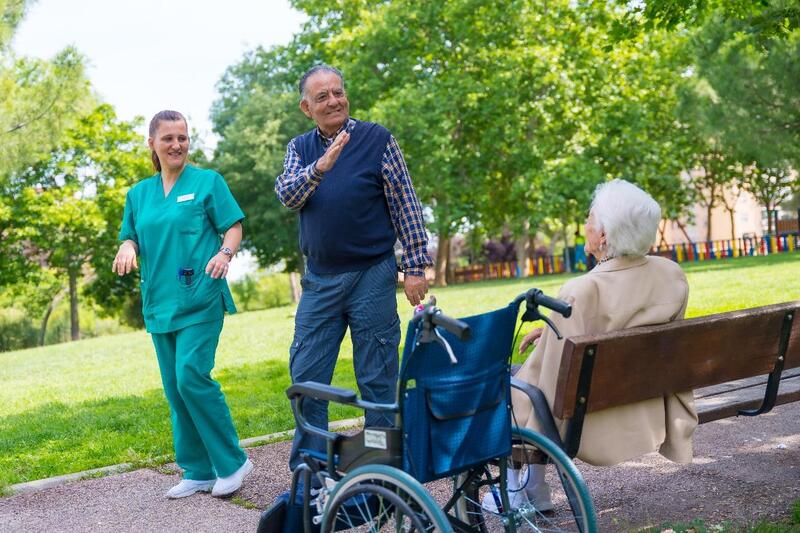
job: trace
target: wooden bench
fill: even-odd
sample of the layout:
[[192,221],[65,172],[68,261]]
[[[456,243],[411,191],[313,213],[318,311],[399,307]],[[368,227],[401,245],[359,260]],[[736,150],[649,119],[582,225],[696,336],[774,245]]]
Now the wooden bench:
[[[578,452],[584,416],[592,412],[693,389],[700,423],[738,415],[753,416],[767,412],[776,405],[800,400],[800,301],[688,319],[657,326],[633,328],[610,333],[569,338],[565,341],[552,413],[540,390],[512,378],[513,385],[529,394],[545,435],[559,443],[571,458]],[[552,417],[569,420],[565,439],[560,438]]]

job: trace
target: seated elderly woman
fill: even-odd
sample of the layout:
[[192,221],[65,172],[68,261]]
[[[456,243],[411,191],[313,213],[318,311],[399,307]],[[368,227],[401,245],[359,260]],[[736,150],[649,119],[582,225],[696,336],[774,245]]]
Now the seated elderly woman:
[[[586,238],[585,251],[597,259],[597,266],[586,274],[568,281],[561,289],[558,297],[572,304],[573,313],[567,320],[554,313],[551,318],[565,338],[585,334],[597,334],[633,327],[666,323],[684,318],[688,296],[688,283],[680,267],[668,259],[646,255],[655,237],[661,213],[658,203],[644,191],[624,180],[614,180],[597,186],[585,228]],[[656,450],[671,461],[687,463],[692,461],[692,435],[697,423],[692,391],[591,413],[585,418],[578,458],[592,465],[613,465]],[[536,342],[535,348],[515,376],[541,389],[552,407],[564,341],[548,329],[535,329],[525,337],[520,346],[520,354]],[[542,512],[551,509],[550,490],[544,480],[544,466],[535,465],[524,477],[512,469],[508,474],[513,507],[524,505],[527,500]],[[512,399],[515,418],[519,426],[537,430],[538,422],[527,396],[514,389]],[[556,420],[563,438],[566,431],[564,420]]]

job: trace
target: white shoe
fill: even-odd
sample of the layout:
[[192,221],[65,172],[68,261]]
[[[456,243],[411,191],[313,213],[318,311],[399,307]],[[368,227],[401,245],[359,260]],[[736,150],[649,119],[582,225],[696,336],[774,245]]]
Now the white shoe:
[[529,465],[527,472],[523,472],[520,477],[520,481],[524,484],[524,491],[528,499],[535,509],[541,512],[545,512],[553,510],[554,506],[551,499],[551,490],[545,479],[545,465]]
[[210,492],[215,485],[216,480],[197,480],[183,479],[166,493],[166,498],[175,499],[186,497],[194,494],[198,492]]
[[[529,504],[527,497],[524,491],[520,491],[509,493],[509,500],[512,510],[516,510]],[[498,507],[492,492],[490,490],[484,497],[482,501],[482,508],[492,513],[498,513]],[[498,499],[500,497],[498,493]]]
[[224,497],[232,494],[240,488],[244,479],[251,473],[254,467],[253,463],[248,458],[243,465],[235,472],[229,476],[222,478],[217,478],[211,494],[215,497]]

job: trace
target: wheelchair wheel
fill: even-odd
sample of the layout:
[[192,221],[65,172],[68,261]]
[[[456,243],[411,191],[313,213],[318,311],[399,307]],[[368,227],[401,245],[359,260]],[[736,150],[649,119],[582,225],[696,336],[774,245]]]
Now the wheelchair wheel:
[[[542,435],[525,429],[514,428],[512,432],[513,446],[512,455],[507,458],[507,463],[520,471],[520,485],[518,506],[510,511],[503,509],[494,502],[499,501],[486,494],[499,494],[500,460],[494,460],[476,469],[458,476],[455,480],[456,488],[464,489],[464,496],[459,499],[455,507],[456,517],[482,532],[505,531],[532,532],[565,532],[596,533],[596,515],[586,485],[577,469],[560,447]],[[544,469],[545,479],[550,488],[549,498],[539,490],[532,503],[522,496],[522,490],[527,487],[536,469]],[[516,499],[513,491],[509,491],[509,499]],[[484,498],[491,500],[484,508]]]
[[326,533],[336,531],[375,532],[381,531],[448,532],[452,530],[445,515],[439,508],[434,500],[416,480],[403,471],[384,465],[367,465],[353,470],[338,482],[328,497],[323,514],[321,532]]

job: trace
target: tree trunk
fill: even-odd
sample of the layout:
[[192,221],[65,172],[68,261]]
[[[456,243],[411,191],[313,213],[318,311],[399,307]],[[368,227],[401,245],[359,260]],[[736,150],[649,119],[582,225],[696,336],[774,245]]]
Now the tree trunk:
[[728,210],[730,219],[731,229],[731,239],[732,243],[736,241],[735,222],[735,210],[736,209],[732,208]]
[[70,270],[69,275],[69,286],[70,308],[71,336],[71,340],[75,341],[80,339],[80,334],[78,302],[77,283],[78,273]]
[[685,225],[678,220],[676,219],[675,221],[685,238],[687,242],[688,243],[692,243],[692,241],[686,230]]
[[772,234],[772,210],[771,210],[769,205],[767,203],[766,207],[767,211],[767,224],[768,222],[767,234]]
[[289,277],[291,292],[292,302],[296,304],[299,303],[300,298],[302,291],[300,283],[300,274],[296,272],[290,272]]
[[711,241],[712,231],[712,217],[713,203],[710,202],[707,206],[707,230],[706,241],[709,242]]
[[440,234],[439,236],[436,261],[435,270],[435,274],[434,285],[442,287],[447,286],[447,279],[449,258],[450,238],[451,237]]
[[527,277],[530,273],[528,267],[528,259],[531,254],[531,239],[528,237],[530,228],[530,222],[526,220],[523,223],[522,230],[522,236],[516,240],[517,261],[519,268],[521,277]]
[[39,346],[44,346],[45,342],[47,327],[52,312],[55,308],[61,301],[64,295],[63,289],[60,289],[58,293],[54,297],[48,305],[42,318],[40,329],[39,338]]
[[666,219],[662,219],[658,226],[658,232],[660,236],[659,245],[659,246],[666,245],[666,240],[665,235],[666,227],[668,222]]

